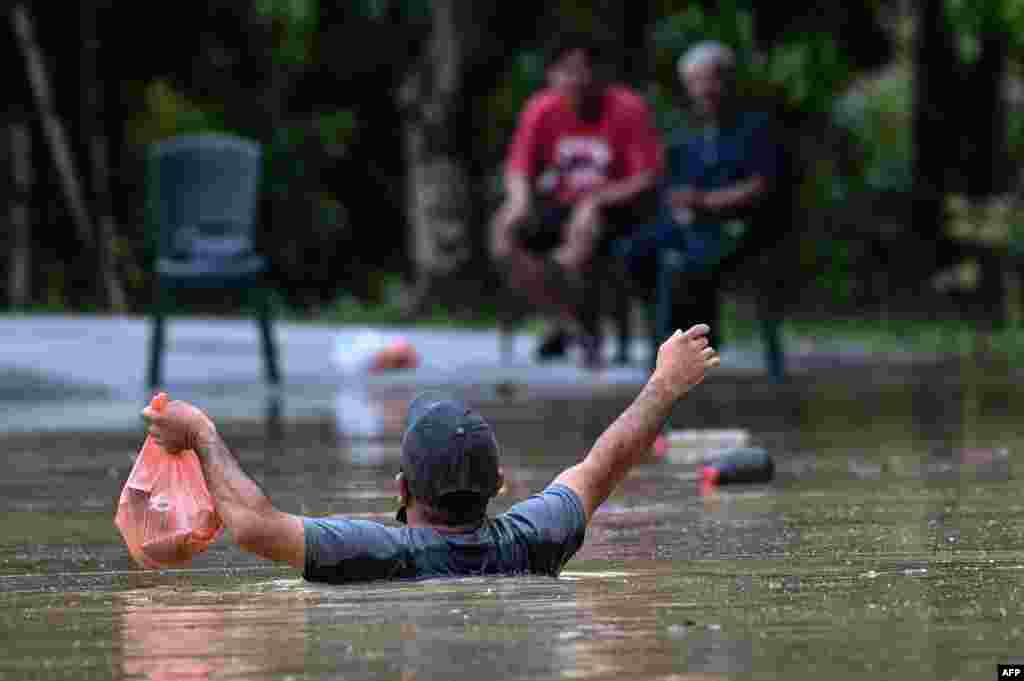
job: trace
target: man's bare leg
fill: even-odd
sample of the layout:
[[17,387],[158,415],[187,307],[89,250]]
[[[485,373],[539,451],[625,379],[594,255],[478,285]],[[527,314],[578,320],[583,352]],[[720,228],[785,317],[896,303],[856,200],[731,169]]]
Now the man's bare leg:
[[[492,255],[502,268],[506,283],[540,311],[554,320],[556,326],[555,331],[542,345],[542,349],[549,344],[561,351],[567,338],[577,335],[586,335],[585,330],[581,328],[580,313],[583,294],[580,277],[553,259],[540,258],[530,253],[514,240],[513,225],[503,214],[499,214],[493,226]],[[564,235],[568,238],[570,226],[580,221],[574,220],[565,224]],[[550,348],[541,355],[551,356]]]
[[553,258],[567,275],[576,291],[574,301],[584,354],[584,364],[590,368],[597,368],[602,364],[601,345],[599,295],[597,283],[593,281],[593,260],[602,225],[600,214],[595,210],[579,212],[565,227],[563,244],[555,251]]
[[561,323],[574,327],[579,324],[577,308],[573,294],[564,290],[559,290],[558,282],[552,280],[551,266],[542,259],[532,255],[520,248],[513,248],[505,262],[505,273],[509,284],[517,291],[522,293],[529,302]]

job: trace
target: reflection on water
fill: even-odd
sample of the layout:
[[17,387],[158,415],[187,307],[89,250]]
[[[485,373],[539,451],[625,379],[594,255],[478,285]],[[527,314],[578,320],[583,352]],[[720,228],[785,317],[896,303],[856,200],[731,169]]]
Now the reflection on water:
[[356,589],[315,587],[292,579],[255,583],[242,591],[222,588],[181,591],[159,587],[112,594],[114,618],[113,678],[159,681],[204,681],[217,678],[319,677],[327,672],[358,678],[382,676],[405,679],[490,677],[545,678],[597,678],[633,668],[668,677],[683,664],[695,678],[725,678],[721,673],[749,670],[754,662],[751,643],[731,636],[718,625],[692,622],[664,626],[659,623],[659,610],[645,597],[635,598],[656,585],[661,576],[649,566],[645,572],[570,573],[563,581],[529,578],[519,580],[477,579],[366,586]]
[[192,591],[183,598],[180,593],[158,589],[113,593],[112,608],[118,616],[115,626],[120,635],[118,674],[114,678],[145,678],[154,681],[203,681],[222,677],[227,672],[240,678],[302,672],[305,668],[306,593],[261,593],[258,598],[219,591]]
[[[287,568],[268,567],[221,541],[184,572],[139,572],[132,564],[111,521],[114,501],[138,447],[137,437],[35,435],[2,441],[9,473],[0,480],[0,679],[46,678],[185,679],[247,678],[530,679],[985,678],[1024,648],[1024,494],[1012,475],[1021,440],[1015,407],[1019,389],[1008,382],[966,383],[947,373],[900,375],[891,371],[838,383],[798,382],[782,388],[710,381],[674,414],[673,427],[746,430],[753,444],[768,447],[777,461],[777,479],[769,485],[724,487],[702,496],[687,456],[641,465],[594,519],[585,545],[561,578],[474,579],[329,587],[306,584]],[[284,509],[315,515],[342,513],[391,522],[398,448],[407,395],[368,392],[356,399],[343,395],[325,422],[281,424],[279,434],[227,424],[221,429],[246,466]],[[496,427],[510,484],[495,513],[536,490],[584,453],[590,442],[630,399],[628,393],[604,393],[593,399],[545,399],[522,391],[475,402]]]

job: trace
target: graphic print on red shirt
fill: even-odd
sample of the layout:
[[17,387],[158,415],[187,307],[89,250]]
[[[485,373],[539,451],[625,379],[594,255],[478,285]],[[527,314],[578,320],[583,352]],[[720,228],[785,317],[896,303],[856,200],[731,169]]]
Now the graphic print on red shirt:
[[508,156],[508,169],[539,181],[541,193],[551,193],[562,204],[572,204],[582,196],[609,182],[628,178],[643,172],[660,169],[663,159],[663,150],[648,107],[641,97],[624,87],[610,86],[605,90],[601,118],[594,122],[583,122],[577,115],[560,92],[548,89],[533,96],[523,110]]
[[570,194],[579,195],[598,187],[608,180],[613,159],[613,151],[605,138],[599,135],[570,135],[559,138],[556,144],[554,155],[554,167],[565,185],[564,190]]

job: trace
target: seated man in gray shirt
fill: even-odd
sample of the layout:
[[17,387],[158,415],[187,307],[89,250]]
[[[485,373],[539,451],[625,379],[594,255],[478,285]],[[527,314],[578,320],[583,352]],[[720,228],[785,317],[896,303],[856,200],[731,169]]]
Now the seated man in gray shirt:
[[152,436],[169,451],[195,450],[217,509],[235,541],[243,550],[302,569],[306,580],[335,583],[393,578],[407,579],[502,574],[539,574],[555,576],[582,545],[588,521],[632,468],[646,455],[676,402],[704,379],[705,371],[720,364],[707,339],[710,327],[701,323],[684,332],[678,330],[659,347],[655,370],[635,401],[600,436],[584,460],[561,473],[549,487],[494,518],[486,517],[487,504],[503,484],[495,436],[485,419],[464,404],[429,392],[412,401],[401,453],[399,528],[365,520],[302,517],[277,510],[262,489],[245,473],[219,436],[213,422],[199,409],[182,401],[172,402],[159,412],[148,407],[142,412]]

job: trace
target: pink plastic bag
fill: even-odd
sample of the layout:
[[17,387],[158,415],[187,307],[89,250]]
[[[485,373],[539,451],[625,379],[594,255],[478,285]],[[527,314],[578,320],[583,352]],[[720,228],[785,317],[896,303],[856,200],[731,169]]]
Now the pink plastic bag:
[[[148,568],[164,568],[185,566],[196,555],[206,550],[218,537],[223,525],[205,482],[197,455],[191,449],[171,455],[151,438],[147,437],[121,494],[115,519],[132,557],[140,566]],[[169,401],[165,393],[161,393],[151,401],[151,407],[161,411]]]

